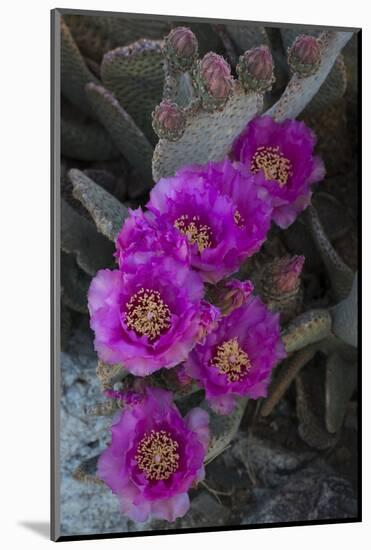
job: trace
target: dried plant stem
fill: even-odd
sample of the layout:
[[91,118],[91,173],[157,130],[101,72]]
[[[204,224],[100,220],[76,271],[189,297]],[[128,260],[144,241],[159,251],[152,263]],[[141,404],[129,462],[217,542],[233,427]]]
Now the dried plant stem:
[[287,366],[277,379],[272,385],[269,397],[264,402],[261,408],[261,416],[268,416],[287,390],[290,385],[301,369],[306,364],[312,359],[316,352],[317,348],[314,344],[298,351],[293,357],[289,359]]
[[204,481],[200,481],[201,485],[206,488],[207,491],[215,497],[219,504],[221,504],[221,499],[220,501],[219,495],[224,496],[230,496],[234,493],[230,492],[223,492],[212,488]]

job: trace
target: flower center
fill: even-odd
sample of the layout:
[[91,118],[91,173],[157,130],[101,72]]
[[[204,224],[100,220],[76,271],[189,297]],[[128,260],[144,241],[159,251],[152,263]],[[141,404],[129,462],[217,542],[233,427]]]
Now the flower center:
[[161,298],[161,294],[157,291],[141,288],[137,293],[132,296],[126,307],[125,321],[127,326],[135,331],[139,335],[143,335],[147,336],[149,340],[154,340],[170,327],[170,322],[171,314],[168,307]]
[[286,185],[289,178],[292,174],[292,165],[289,159],[288,159],[283,155],[278,146],[259,146],[251,159],[251,172],[256,173],[263,169],[265,178],[268,180],[275,180],[281,188]]
[[236,209],[234,213],[234,221],[238,227],[243,227],[245,222],[244,218],[242,216],[238,210]]
[[148,480],[166,480],[179,468],[179,454],[176,452],[179,446],[177,442],[171,437],[169,432],[162,430],[158,431],[152,430],[149,433],[145,434],[138,445],[135,457],[139,468],[144,472],[145,476]]
[[239,345],[237,336],[234,338],[229,340],[217,347],[216,353],[211,362],[212,366],[216,367],[219,371],[221,373],[226,375],[229,382],[235,382],[241,380],[251,368],[251,364],[247,354]]
[[212,243],[212,232],[210,227],[205,224],[201,224],[200,217],[198,216],[193,216],[191,219],[186,213],[176,219],[174,223],[174,227],[181,231],[187,238],[190,244],[197,244],[198,250],[200,253],[206,248],[211,247]]

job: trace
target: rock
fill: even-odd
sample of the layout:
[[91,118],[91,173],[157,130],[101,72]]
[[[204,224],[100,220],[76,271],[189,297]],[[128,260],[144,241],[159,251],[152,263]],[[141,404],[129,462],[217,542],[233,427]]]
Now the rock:
[[70,475],[64,474],[61,481],[61,535],[79,535],[97,533],[103,533],[124,532],[128,531],[128,519],[120,513],[117,498],[109,491],[104,487],[98,485],[82,483],[74,480]]
[[283,481],[287,480],[291,473],[295,472],[314,460],[317,456],[312,452],[294,452],[274,443],[270,440],[254,435],[247,436],[241,433],[239,438],[233,447],[233,455],[243,463],[254,481],[254,483],[260,487],[278,487]]
[[345,479],[334,474],[330,470],[326,471],[322,468],[308,467],[290,477],[287,482],[269,493],[257,494],[257,503],[253,509],[247,510],[243,516],[242,523],[251,524],[318,520],[357,518],[357,500],[356,495],[350,483]]
[[[69,341],[67,350],[61,353],[61,386],[62,394],[60,408],[60,473],[61,477],[60,498],[61,535],[67,535],[127,531],[132,528],[128,519],[119,512],[118,500],[107,487],[79,482],[72,478],[73,472],[82,461],[102,452],[110,437],[109,429],[111,422],[111,417],[87,417],[85,413],[86,408],[103,399],[95,372],[97,360],[92,343],[92,335],[84,325],[76,329]],[[144,528],[139,524],[136,529]]]

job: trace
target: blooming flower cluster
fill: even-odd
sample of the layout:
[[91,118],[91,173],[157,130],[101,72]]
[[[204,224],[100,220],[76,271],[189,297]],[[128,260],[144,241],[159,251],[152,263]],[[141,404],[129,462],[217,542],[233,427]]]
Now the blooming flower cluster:
[[[88,296],[91,327],[95,334],[95,348],[100,359],[108,364],[120,364],[134,376],[145,377],[161,369],[175,369],[180,383],[196,382],[215,412],[222,414],[230,413],[238,396],[265,397],[273,368],[286,356],[280,336],[279,314],[273,314],[254,292],[252,283],[228,278],[239,269],[242,262],[260,250],[273,221],[282,228],[287,227],[310,202],[311,186],[325,176],[322,161],[313,155],[315,136],[303,123],[292,120],[279,123],[264,115],[253,120],[233,145],[230,158],[200,166],[184,166],[173,177],[163,178],[153,188],[145,211],[139,209],[131,211],[116,240],[117,270],[100,270],[91,283]],[[124,409],[113,423],[111,444],[100,456],[98,474],[119,497],[122,512],[138,522],[150,517],[164,518],[170,521],[185,514],[189,506],[188,490],[199,482],[204,474],[203,464],[208,444],[208,414],[200,409],[192,409],[184,419],[174,405],[171,393],[144,384],[140,393],[125,400]]]

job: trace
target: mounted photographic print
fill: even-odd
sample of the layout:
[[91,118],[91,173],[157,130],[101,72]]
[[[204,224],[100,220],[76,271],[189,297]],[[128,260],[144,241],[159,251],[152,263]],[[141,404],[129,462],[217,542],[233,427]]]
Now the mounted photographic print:
[[360,521],[359,412],[360,366],[357,358],[359,205],[360,195],[360,29],[353,29],[58,9],[52,12],[52,195],[53,237],[52,442],[52,539],[64,540]]

